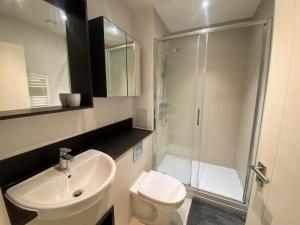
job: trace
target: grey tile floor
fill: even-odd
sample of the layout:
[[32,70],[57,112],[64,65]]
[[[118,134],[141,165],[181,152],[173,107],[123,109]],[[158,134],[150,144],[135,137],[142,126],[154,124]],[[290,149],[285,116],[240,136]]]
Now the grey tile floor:
[[192,201],[187,221],[186,225],[244,225],[245,223],[245,218],[242,216],[232,211],[228,210],[212,205],[200,200],[194,198]]

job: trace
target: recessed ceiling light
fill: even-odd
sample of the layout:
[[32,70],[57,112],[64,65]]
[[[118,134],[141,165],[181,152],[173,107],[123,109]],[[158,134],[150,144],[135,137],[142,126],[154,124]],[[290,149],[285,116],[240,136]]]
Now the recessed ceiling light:
[[209,4],[209,1],[207,0],[203,0],[202,5],[203,8],[208,8]]
[[111,26],[108,28],[108,32],[109,32],[113,34],[118,34],[118,30],[115,26]]
[[65,15],[61,15],[61,17],[65,22],[67,20],[67,16]]
[[64,11],[61,11],[60,14],[61,19],[64,21],[68,20],[67,19],[67,17]]

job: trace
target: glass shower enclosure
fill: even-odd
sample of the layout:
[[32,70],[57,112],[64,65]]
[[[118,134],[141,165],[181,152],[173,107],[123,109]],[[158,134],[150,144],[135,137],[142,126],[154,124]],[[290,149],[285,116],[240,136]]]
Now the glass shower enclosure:
[[267,76],[268,56],[270,41],[271,26],[269,21],[252,21],[199,30],[193,32],[176,35],[157,40],[156,52],[155,131],[155,138],[156,170],[174,176],[187,186],[218,196],[232,200],[245,203],[247,199],[247,189],[251,180],[250,168],[255,155],[259,134]]

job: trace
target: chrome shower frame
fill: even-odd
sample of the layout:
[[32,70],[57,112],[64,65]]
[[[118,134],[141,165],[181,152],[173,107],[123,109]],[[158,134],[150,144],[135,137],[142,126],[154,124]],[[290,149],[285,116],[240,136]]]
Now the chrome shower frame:
[[[253,181],[253,174],[251,171],[251,165],[254,165],[256,161],[256,155],[258,147],[260,130],[265,98],[266,89],[267,89],[268,72],[271,48],[272,36],[272,19],[267,19],[265,20],[253,20],[249,21],[232,23],[224,25],[218,25],[188,32],[185,32],[156,39],[154,39],[154,83],[153,87],[154,99],[153,103],[154,113],[154,130],[156,130],[156,107],[156,90],[157,86],[156,61],[158,44],[159,42],[179,38],[196,35],[206,34],[208,33],[241,28],[259,25],[264,25],[264,32],[262,50],[261,64],[260,69],[258,90],[257,92],[255,110],[255,115],[253,125],[250,148],[249,152],[248,165],[245,185],[244,190],[243,200],[239,201],[202,190],[190,186],[186,186],[187,191],[189,196],[197,197],[217,205],[228,207],[242,214],[246,215],[250,198],[251,189]],[[154,134],[154,142],[153,161],[154,169],[157,169],[156,160],[156,140]]]

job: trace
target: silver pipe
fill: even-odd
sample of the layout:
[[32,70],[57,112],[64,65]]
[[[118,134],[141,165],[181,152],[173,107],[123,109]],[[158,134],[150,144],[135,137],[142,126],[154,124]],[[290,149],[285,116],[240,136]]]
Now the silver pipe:
[[266,24],[270,21],[268,20],[256,20],[252,21],[242,22],[230,24],[220,26],[216,25],[217,26],[207,28],[203,28],[198,30],[188,32],[184,32],[179,34],[172,35],[157,39],[157,41],[163,41],[178,38],[185,37],[189,36],[202,34],[220,31],[245,27],[253,26],[262,24]]

